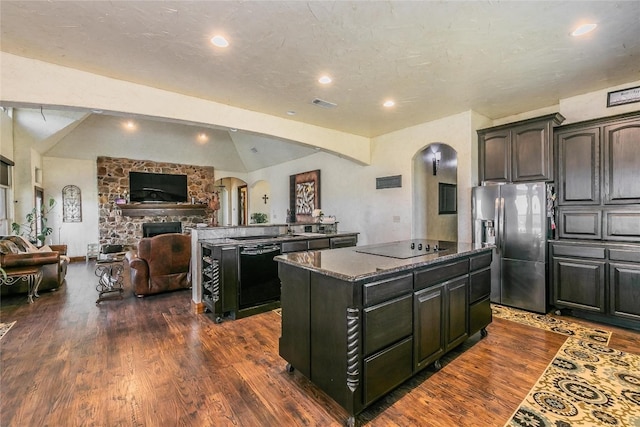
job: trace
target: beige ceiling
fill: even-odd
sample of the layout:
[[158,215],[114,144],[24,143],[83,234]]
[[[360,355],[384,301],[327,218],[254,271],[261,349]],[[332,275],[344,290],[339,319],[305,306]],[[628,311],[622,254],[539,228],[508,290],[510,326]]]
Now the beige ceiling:
[[[470,109],[494,119],[549,106],[564,98],[636,80],[640,77],[640,1],[466,1],[446,2],[418,1],[117,1],[0,1],[1,49],[6,52],[273,115],[368,137],[372,137]],[[584,20],[599,24],[595,32],[583,38],[570,37],[569,32]],[[218,32],[229,38],[231,46],[224,50],[213,48],[208,39]],[[330,110],[311,104],[314,97],[338,104]],[[325,87],[316,81],[323,72],[331,75],[335,82]],[[380,106],[389,97],[398,103],[390,110]]]

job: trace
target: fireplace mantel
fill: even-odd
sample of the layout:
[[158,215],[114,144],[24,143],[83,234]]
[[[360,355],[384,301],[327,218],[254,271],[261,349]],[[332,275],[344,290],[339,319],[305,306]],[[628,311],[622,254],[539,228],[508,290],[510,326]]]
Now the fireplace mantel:
[[118,208],[121,209],[123,216],[135,217],[152,216],[189,216],[200,215],[205,216],[206,214],[207,205],[203,204],[189,204],[167,203],[151,203],[147,204],[143,203],[135,203],[133,204],[128,204],[118,205]]

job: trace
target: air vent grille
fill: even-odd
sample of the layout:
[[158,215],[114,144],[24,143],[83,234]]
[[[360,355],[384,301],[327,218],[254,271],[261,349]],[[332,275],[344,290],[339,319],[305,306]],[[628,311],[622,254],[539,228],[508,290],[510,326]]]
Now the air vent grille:
[[337,104],[317,98],[316,98],[311,102],[315,105],[325,108],[333,108],[337,106]]
[[395,176],[391,176],[376,178],[376,189],[398,188],[402,187],[402,175],[397,175]]

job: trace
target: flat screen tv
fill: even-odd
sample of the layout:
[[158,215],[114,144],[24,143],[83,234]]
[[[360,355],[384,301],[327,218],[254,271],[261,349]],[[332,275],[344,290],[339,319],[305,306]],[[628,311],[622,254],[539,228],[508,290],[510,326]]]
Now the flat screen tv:
[[138,172],[129,172],[130,194],[130,202],[152,203],[167,202],[188,202],[187,175],[181,175]]

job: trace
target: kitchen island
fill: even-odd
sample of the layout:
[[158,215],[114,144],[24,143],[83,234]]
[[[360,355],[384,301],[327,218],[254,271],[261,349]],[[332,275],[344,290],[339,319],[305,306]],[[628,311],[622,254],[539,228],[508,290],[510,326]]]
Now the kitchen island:
[[423,240],[412,240],[384,244],[319,251],[308,251],[277,256],[281,286],[282,331],[279,343],[279,353],[287,362],[289,373],[298,370],[343,407],[349,414],[347,425],[355,425],[357,414],[401,383],[431,364],[439,370],[441,357],[477,332],[486,335],[486,327],[491,321],[490,295],[492,247],[476,246],[466,243]]

